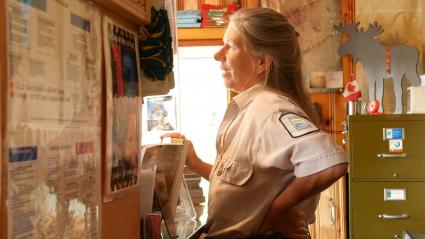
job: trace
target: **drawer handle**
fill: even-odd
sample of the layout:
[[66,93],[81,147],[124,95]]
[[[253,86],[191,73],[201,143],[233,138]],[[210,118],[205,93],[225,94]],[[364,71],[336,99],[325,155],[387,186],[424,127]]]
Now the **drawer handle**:
[[335,225],[335,206],[332,199],[329,199],[330,213],[330,221],[331,225]]
[[379,158],[405,158],[407,157],[407,153],[392,153],[394,154],[386,153],[378,153],[377,156]]
[[397,215],[391,214],[380,214],[379,213],[378,218],[385,219],[404,219],[409,218],[409,215],[405,213]]

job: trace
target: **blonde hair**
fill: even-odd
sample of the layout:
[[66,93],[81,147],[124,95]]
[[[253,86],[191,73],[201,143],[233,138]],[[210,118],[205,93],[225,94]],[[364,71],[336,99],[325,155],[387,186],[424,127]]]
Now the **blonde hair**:
[[301,54],[295,29],[283,15],[271,9],[265,8],[245,8],[237,11],[231,16],[230,21],[236,28],[242,36],[246,50],[257,56],[263,55],[269,57],[271,61],[265,75],[265,86],[289,98],[299,106],[317,126],[319,121],[317,114],[313,108],[306,91],[305,83],[303,79]]

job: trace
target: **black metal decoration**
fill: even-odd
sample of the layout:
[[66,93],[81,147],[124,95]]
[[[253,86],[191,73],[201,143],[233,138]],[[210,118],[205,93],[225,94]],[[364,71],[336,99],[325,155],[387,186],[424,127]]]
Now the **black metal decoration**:
[[349,35],[349,39],[340,46],[338,51],[341,56],[347,55],[351,55],[354,61],[360,60],[364,69],[368,80],[369,100],[377,99],[380,103],[379,112],[383,112],[382,106],[383,94],[383,80],[392,77],[394,82],[394,90],[396,101],[396,105],[394,114],[400,114],[403,112],[402,95],[402,79],[407,76],[411,86],[416,86],[420,85],[420,80],[416,69],[419,58],[418,50],[414,47],[406,45],[400,45],[389,47],[383,46],[379,40],[374,38],[385,31],[376,21],[369,24],[367,31],[358,28],[359,22],[352,23],[347,25],[340,25],[334,27],[338,32]]

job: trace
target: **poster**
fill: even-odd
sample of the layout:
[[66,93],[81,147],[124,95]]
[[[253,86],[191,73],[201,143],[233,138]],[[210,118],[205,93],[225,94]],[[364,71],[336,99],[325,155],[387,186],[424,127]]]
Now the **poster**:
[[93,7],[76,0],[62,2],[51,0],[25,1],[9,0],[7,8],[8,70],[8,123],[29,123],[56,124],[73,123],[83,126],[100,126],[101,82],[101,51],[100,12]]
[[65,129],[60,127],[56,128],[28,124],[24,126],[14,128],[9,130],[8,161],[8,238],[87,238],[100,238],[100,222],[99,218],[101,206],[100,201],[100,144],[101,130],[97,128],[78,129],[74,128]]
[[106,67],[107,94],[107,145],[106,156],[107,160],[106,167],[106,180],[105,184],[106,200],[117,193],[127,191],[139,184],[138,176],[139,168],[140,124],[141,99],[139,89],[139,76],[137,38],[137,34],[126,29],[114,23],[111,19],[104,17],[103,29],[104,39],[105,64],[111,67]]
[[7,33],[7,121],[4,144],[6,149],[5,168],[7,180],[7,192],[3,195],[7,201],[7,238],[100,238],[101,193],[100,156],[101,129],[100,125],[101,107],[101,22],[100,11],[92,5],[76,0],[63,1],[49,0],[26,1],[18,0],[8,0],[6,21]]

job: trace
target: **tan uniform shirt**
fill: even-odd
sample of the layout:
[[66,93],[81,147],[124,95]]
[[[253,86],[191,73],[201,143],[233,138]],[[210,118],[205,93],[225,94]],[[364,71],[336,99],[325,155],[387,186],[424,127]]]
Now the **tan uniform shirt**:
[[[296,177],[301,177],[313,174],[340,163],[347,162],[344,151],[334,143],[328,135],[321,131],[304,117],[301,109],[286,98],[269,91],[264,90],[260,84],[240,94],[229,104],[217,136],[217,156],[210,175],[210,183],[207,226],[209,238],[236,238],[254,234],[258,229],[273,201],[288,184]],[[306,213],[309,223],[314,222],[314,212],[317,206],[319,194],[301,202],[301,207]]]

